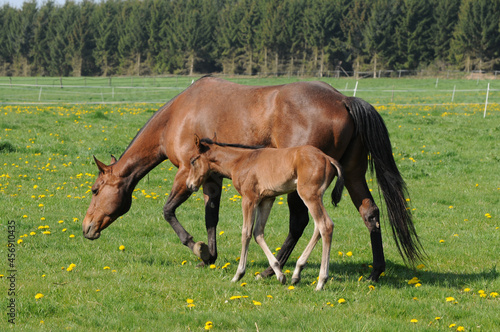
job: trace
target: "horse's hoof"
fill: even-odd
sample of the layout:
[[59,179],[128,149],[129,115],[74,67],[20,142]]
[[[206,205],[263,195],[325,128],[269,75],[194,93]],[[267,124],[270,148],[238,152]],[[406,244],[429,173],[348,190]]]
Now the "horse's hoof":
[[208,245],[201,241],[195,243],[192,250],[195,255],[201,259],[205,263],[203,264],[207,264],[209,263],[210,255]]
[[260,275],[262,274],[258,274],[255,276],[255,280],[261,280],[264,278]]
[[298,284],[300,282],[300,278],[292,278],[292,285]]

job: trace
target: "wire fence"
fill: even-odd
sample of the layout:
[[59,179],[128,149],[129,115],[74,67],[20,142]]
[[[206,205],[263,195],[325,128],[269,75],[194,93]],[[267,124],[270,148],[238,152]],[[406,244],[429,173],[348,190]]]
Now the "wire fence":
[[[59,103],[79,104],[84,103],[165,103],[185,89],[198,78],[183,76],[166,76],[164,77],[70,77],[58,78],[36,77],[29,78],[13,77],[0,77],[0,104],[32,103],[34,104]],[[365,79],[322,77],[321,80],[327,82],[346,95],[360,97],[375,105],[395,104],[400,105],[422,105],[463,104],[500,103],[500,83],[495,80],[476,79],[458,80],[441,78],[423,79],[401,79],[395,78]],[[233,76],[227,78],[232,81],[243,84],[256,85],[269,85],[280,84],[304,80],[296,77],[275,77]],[[319,78],[307,78],[310,80]]]

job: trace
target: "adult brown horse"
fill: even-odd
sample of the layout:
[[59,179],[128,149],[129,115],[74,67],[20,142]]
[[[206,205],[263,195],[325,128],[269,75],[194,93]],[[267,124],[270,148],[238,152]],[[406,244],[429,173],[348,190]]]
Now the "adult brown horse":
[[[132,198],[132,192],[139,181],[152,169],[167,158],[178,168],[169,197],[164,207],[164,215],[182,242],[207,264],[215,262],[217,257],[216,234],[222,186],[222,177],[214,175],[204,183],[203,190],[205,201],[205,219],[208,236],[208,246],[202,242],[195,242],[192,236],[181,226],[174,211],[193,193],[185,186],[190,167],[190,158],[197,152],[192,136],[211,137],[216,131],[219,141],[253,146],[260,145],[279,148],[306,145],[313,145],[340,162],[344,169],[345,185],[370,234],[373,257],[373,269],[370,278],[376,281],[385,269],[385,263],[379,219],[379,211],[368,188],[365,177],[369,162],[376,172],[378,184],[384,196],[388,212],[388,217],[399,252],[405,261],[412,264],[422,256],[422,249],[412,222],[406,199],[406,186],[395,163],[387,129],[381,117],[371,105],[359,98],[345,96],[324,82],[300,82],[276,86],[246,86],[211,77],[203,77],[159,109],[139,132],[118,161],[112,157],[112,164],[108,166],[95,159],[100,172],[92,189],[93,196],[82,225],[84,236],[89,239],[97,239],[105,228],[130,209]],[[282,268],[309,221],[307,209],[296,192],[288,195],[288,205],[290,212],[290,224],[289,233],[277,257]],[[272,269],[268,268],[262,276],[273,274]]]

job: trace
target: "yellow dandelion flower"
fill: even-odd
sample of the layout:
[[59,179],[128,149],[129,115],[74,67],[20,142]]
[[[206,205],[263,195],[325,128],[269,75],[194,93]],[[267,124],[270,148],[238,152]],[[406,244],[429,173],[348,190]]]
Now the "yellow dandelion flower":
[[186,302],[189,304],[195,303],[194,302],[194,300],[189,298],[185,300],[187,301]]
[[499,296],[499,293],[497,292],[491,292],[490,295],[490,297],[495,298]]
[[61,232],[66,232],[68,230],[65,228],[61,230],[63,231]]
[[452,328],[456,326],[457,325],[453,323],[449,325],[449,328]]
[[345,254],[349,257],[350,257],[354,254],[350,251]]
[[421,283],[417,283],[416,285],[415,283],[415,287],[420,287],[423,285]]
[[44,231],[43,234],[45,235],[49,235],[52,233],[49,231]]
[[252,301],[255,306],[261,306],[262,304],[263,303],[254,300]]
[[234,300],[242,298],[242,296],[232,296],[231,295],[230,300]]
[[413,277],[412,279],[408,281],[409,286],[410,285],[419,283],[420,281],[417,277]]
[[70,238],[74,238],[75,236],[76,235],[72,234],[68,237]]
[[479,289],[478,294],[483,294],[486,292],[484,290],[480,290]]
[[465,331],[465,328],[462,326],[458,326],[456,330],[457,331]]
[[455,298],[453,297],[446,297],[446,302],[451,302],[455,301]]
[[30,232],[31,237],[32,236],[36,235],[36,232],[32,232],[34,231]]
[[205,330],[209,330],[213,328],[213,323],[211,321],[207,321],[205,324]]
[[24,241],[22,239],[18,239],[17,243],[20,244]]
[[243,284],[242,282],[240,286],[243,287],[247,285],[246,281],[245,283],[244,281]]
[[419,264],[417,267],[417,269],[421,269],[425,268],[425,265],[423,264]]
[[411,319],[410,322],[413,323],[418,323],[418,320],[416,319]]
[[195,304],[191,303],[187,305],[188,308],[192,308],[195,307]]
[[124,245],[120,245],[118,249],[121,251],[124,251],[125,250],[125,246]]
[[370,290],[374,290],[375,288],[375,286],[371,285],[368,286]]
[[63,220],[59,220],[58,223],[60,224],[65,222]]
[[274,297],[272,295],[268,295],[265,297],[272,299]]
[[437,316],[436,315],[435,320],[441,320],[441,317]]
[[470,288],[466,288],[465,287],[464,292],[470,292],[471,289]]
[[222,231],[220,232],[219,233],[220,236],[224,234],[224,231]]
[[215,269],[216,267],[216,265],[215,264],[211,264],[209,267],[211,268],[209,269]]
[[358,278],[358,282],[362,280],[363,278],[363,276],[361,276]]
[[337,302],[340,304],[342,304],[346,303],[346,300],[344,298],[340,298]]
[[446,241],[444,239],[440,239],[439,242],[439,243],[443,243]]
[[108,266],[106,266],[102,269],[107,270],[111,268]]
[[188,262],[185,260],[181,262],[181,265],[184,265]]
[[293,290],[296,288],[294,286],[290,286],[289,285],[288,290]]
[[38,293],[35,295],[35,299],[37,300],[40,299],[44,297],[44,295],[40,293]]
[[343,252],[339,251],[338,254],[338,256],[343,256]]

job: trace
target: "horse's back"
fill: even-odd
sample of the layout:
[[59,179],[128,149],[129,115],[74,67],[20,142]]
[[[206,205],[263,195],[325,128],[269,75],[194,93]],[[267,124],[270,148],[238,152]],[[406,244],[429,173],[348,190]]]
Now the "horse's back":
[[259,86],[243,85],[212,77],[206,77],[197,81],[177,97],[165,110],[169,115],[168,128],[165,128],[166,142],[171,145],[167,154],[175,165],[179,157],[179,147],[184,146],[184,150],[191,148],[194,134],[203,137],[212,137],[216,134],[218,141],[251,145],[261,145],[273,147],[289,147],[309,144],[317,147],[336,158],[340,158],[346,148],[354,131],[353,124],[344,103],[346,97],[324,82],[301,82],[272,86]]

